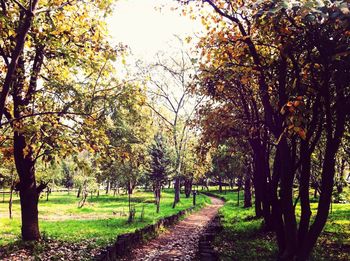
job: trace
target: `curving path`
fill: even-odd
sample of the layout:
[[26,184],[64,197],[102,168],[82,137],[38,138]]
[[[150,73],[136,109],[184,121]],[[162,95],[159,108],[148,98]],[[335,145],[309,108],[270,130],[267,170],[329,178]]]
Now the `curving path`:
[[223,201],[216,198],[210,197],[212,204],[205,207],[200,210],[189,215],[183,220],[178,223],[156,238],[132,250],[131,254],[121,260],[129,261],[134,260],[147,261],[190,260],[194,260],[198,250],[198,242],[200,237],[209,221],[211,221],[216,215],[219,208],[223,205]]

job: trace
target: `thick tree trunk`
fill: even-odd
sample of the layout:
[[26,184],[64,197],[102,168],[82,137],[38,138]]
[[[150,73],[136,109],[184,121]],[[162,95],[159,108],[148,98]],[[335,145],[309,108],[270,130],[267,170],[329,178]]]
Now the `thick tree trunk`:
[[22,240],[36,240],[40,239],[39,227],[38,216],[38,201],[39,195],[37,192],[35,187],[25,189],[21,189],[20,193],[21,213],[22,226],[21,228],[22,236]]
[[219,193],[222,193],[222,178],[220,175],[218,179],[219,187]]
[[39,225],[38,220],[38,205],[39,195],[41,191],[46,186],[42,186],[37,187],[35,177],[35,160],[33,160],[33,152],[30,150],[25,156],[24,151],[26,144],[25,138],[21,133],[15,132],[14,135],[14,153],[15,163],[20,182],[17,187],[20,195],[22,228],[21,226],[22,236],[22,240],[36,240],[40,239]]
[[292,161],[291,157],[291,153],[287,142],[286,137],[283,137],[280,142],[278,146],[281,156],[279,157],[281,170],[280,187],[280,194],[282,210],[284,223],[285,235],[286,247],[281,257],[282,260],[289,260],[295,255],[297,247],[297,224],[295,215],[295,211],[293,203],[293,188],[294,174]]
[[186,198],[189,198],[191,194],[192,188],[192,178],[188,179],[185,179],[185,194]]

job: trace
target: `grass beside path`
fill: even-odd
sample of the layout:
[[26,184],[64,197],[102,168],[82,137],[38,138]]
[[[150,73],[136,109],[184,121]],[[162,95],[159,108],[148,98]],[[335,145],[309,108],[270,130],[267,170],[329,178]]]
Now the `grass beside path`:
[[[74,193],[67,194],[67,192],[59,193],[54,193],[49,196],[49,202],[44,197],[40,199],[39,206],[39,215],[40,229],[44,239],[49,239],[58,240],[66,242],[80,242],[86,240],[92,242],[97,246],[101,246],[106,245],[115,239],[117,235],[134,231],[149,224],[154,223],[158,220],[163,217],[169,216],[192,206],[192,198],[186,199],[183,194],[180,202],[175,209],[172,208],[173,196],[173,192],[168,190],[162,193],[160,212],[157,215],[152,192],[137,192],[132,195],[132,204],[136,210],[135,221],[130,224],[127,223],[128,213],[128,199],[127,195],[104,195],[88,197],[87,202],[83,208],[77,208],[79,200]],[[8,217],[8,203],[0,203],[0,229],[1,233],[0,242],[0,247],[16,243],[20,237],[20,213],[19,198],[14,197],[13,208],[14,217],[11,221]],[[206,203],[210,203],[210,199],[200,194],[197,198],[197,208],[201,207]],[[143,219],[141,219],[142,208],[144,210]]]
[[[218,193],[218,191],[209,191],[212,193],[225,198],[226,202],[219,212],[222,217],[222,222],[224,229],[216,239],[216,247],[220,253],[221,260],[227,260],[252,261],[257,260],[261,261],[276,260],[277,247],[275,241],[275,236],[273,232],[265,232],[261,230],[263,220],[254,218],[254,207],[247,209],[243,207],[243,195],[242,191],[240,197],[241,199],[240,206],[237,205],[237,192]],[[333,204],[332,209],[324,231],[319,239],[316,247],[311,258],[312,261],[335,261],[350,260],[350,204]],[[317,201],[311,204],[313,216],[316,213]],[[300,207],[296,206],[297,217],[300,217]]]

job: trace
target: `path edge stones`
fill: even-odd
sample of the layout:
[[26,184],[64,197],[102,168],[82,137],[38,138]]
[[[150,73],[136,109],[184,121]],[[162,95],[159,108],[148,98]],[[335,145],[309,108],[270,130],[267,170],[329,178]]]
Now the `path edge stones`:
[[200,209],[196,209],[194,205],[188,208],[170,216],[163,218],[159,220],[154,224],[147,225],[143,228],[135,230],[135,232],[122,234],[117,236],[115,243],[110,245],[103,250],[102,250],[101,254],[97,256],[94,260],[101,261],[111,261],[118,260],[130,252],[134,248],[143,243],[156,237],[164,227],[168,228],[174,225],[180,221],[183,217],[192,212]]
[[[205,229],[204,233],[201,236],[199,240],[197,257],[199,261],[215,261],[219,260],[219,254],[214,248],[213,243],[217,234],[221,232],[223,229],[221,222],[221,218],[220,214],[218,214],[213,218],[215,219],[211,220]],[[225,203],[227,201],[226,198],[213,194],[209,192],[200,192],[203,194],[207,196],[216,198],[221,200]]]

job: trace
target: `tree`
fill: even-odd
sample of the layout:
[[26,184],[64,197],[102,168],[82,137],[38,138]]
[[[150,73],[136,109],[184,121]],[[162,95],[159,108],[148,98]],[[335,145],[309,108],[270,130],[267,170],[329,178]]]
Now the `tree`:
[[147,103],[154,113],[165,125],[169,133],[175,154],[174,161],[174,188],[175,190],[173,208],[179,202],[180,198],[181,177],[182,161],[186,146],[190,122],[194,112],[201,100],[191,96],[191,89],[193,81],[191,76],[196,70],[194,60],[184,49],[180,49],[173,57],[167,57],[162,54],[158,54],[157,59],[155,64],[149,66],[150,70],[142,69],[146,80],[148,79],[149,90],[148,91],[151,97],[151,102]]
[[[100,110],[93,107],[105,96],[107,91],[99,86],[101,77],[106,75],[106,69],[112,70],[109,60],[115,56],[115,52],[104,39],[105,31],[104,17],[110,10],[110,1],[59,1],[40,2],[41,6],[37,7],[39,1],[30,1],[22,6],[21,1],[1,1],[1,43],[0,54],[2,58],[1,65],[4,69],[0,75],[0,81],[2,85],[0,100],[0,127],[9,128],[8,132],[13,138],[14,158],[19,179],[18,189],[20,193],[22,225],[22,240],[36,240],[40,238],[38,219],[38,200],[40,192],[46,187],[44,183],[37,185],[35,167],[37,160],[41,157],[45,162],[53,159],[52,154],[63,153],[70,153],[75,145],[80,142],[89,147],[78,127],[84,125],[85,131],[94,120]],[[90,117],[90,122],[86,121],[86,117]]]
[[[264,185],[260,194],[266,198],[267,207],[263,209],[264,217],[274,228],[279,249],[279,259],[284,260],[298,259],[306,261],[327,220],[332,194],[335,171],[335,159],[350,115],[341,108],[349,105],[349,35],[349,4],[345,1],[332,2],[278,1],[238,1],[204,0],[214,11],[203,17],[203,22],[207,25],[208,33],[199,43],[203,58],[200,77],[204,88],[208,88],[211,93],[229,93],[220,97],[222,101],[229,96],[233,84],[236,91],[244,90],[245,97],[254,98],[255,104],[244,98],[241,109],[245,109],[243,102],[247,102],[249,110],[243,113],[249,116],[256,106],[258,112],[255,123],[250,130],[256,138],[251,140],[250,135],[241,136],[249,141],[254,152],[255,173],[258,169],[263,170],[262,180]],[[319,203],[315,219],[311,223],[311,211],[309,199],[311,156],[322,136],[326,137],[322,160]],[[296,218],[293,197],[294,179],[298,177],[301,212],[299,226]],[[237,104],[237,98],[227,100],[233,105]]]
[[156,204],[157,207],[156,212],[159,213],[161,193],[161,189],[163,185],[165,185],[166,181],[167,181],[170,168],[170,162],[169,157],[166,150],[163,138],[159,132],[154,138],[154,142],[151,146],[150,151],[150,155],[151,159],[150,164],[150,169],[148,174],[151,181],[152,181]]

